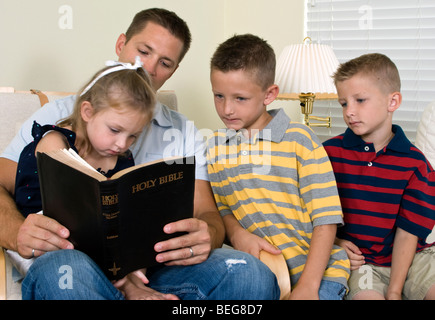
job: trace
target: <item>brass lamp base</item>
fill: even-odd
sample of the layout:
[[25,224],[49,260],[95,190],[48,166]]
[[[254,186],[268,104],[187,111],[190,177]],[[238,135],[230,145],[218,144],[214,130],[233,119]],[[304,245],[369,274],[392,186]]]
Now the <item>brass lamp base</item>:
[[[326,127],[330,128],[331,126],[331,118],[329,117],[323,117],[311,116],[311,115],[313,111],[313,105],[316,95],[313,93],[301,93],[299,96],[300,103],[301,107],[301,111],[304,116],[304,121],[307,126],[312,127]],[[311,120],[313,120],[321,122],[322,123],[311,123]]]

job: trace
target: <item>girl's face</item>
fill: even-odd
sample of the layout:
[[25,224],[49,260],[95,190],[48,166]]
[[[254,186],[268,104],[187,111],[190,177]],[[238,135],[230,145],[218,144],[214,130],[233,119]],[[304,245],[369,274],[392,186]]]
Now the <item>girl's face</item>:
[[127,150],[141,133],[148,120],[141,112],[128,107],[116,108],[109,107],[95,114],[94,109],[90,103],[86,101],[82,105],[82,116],[87,125],[87,133],[94,152],[103,157],[117,156],[127,151]]

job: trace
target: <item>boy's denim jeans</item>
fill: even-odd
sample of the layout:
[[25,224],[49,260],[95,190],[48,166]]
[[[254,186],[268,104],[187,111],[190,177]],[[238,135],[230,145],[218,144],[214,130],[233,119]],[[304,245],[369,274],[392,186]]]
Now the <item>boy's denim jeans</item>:
[[[279,299],[280,291],[275,276],[263,263],[249,254],[230,249],[217,249],[212,251],[208,259],[200,264],[189,266],[166,266],[159,268],[147,276],[150,281],[149,286],[159,292],[176,294],[180,299],[193,300],[201,299],[220,300],[228,300],[251,299],[266,300]],[[91,300],[104,299],[109,300],[124,299],[123,295],[116,289],[93,261],[85,254],[76,250],[60,250],[49,252],[37,258],[29,270],[22,284],[22,299],[69,300]]]

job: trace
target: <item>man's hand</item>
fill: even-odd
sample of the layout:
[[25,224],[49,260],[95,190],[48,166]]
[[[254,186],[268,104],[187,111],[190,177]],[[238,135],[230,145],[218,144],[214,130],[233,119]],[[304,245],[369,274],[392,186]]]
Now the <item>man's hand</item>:
[[17,245],[18,253],[25,258],[29,258],[35,256],[39,256],[46,252],[62,249],[73,249],[73,245],[67,239],[69,236],[69,230],[51,218],[38,214],[29,214],[19,229],[17,239]]
[[178,232],[186,232],[188,233],[162,242],[158,242],[154,247],[155,251],[159,253],[156,257],[156,260],[167,265],[189,265],[201,263],[207,259],[211,249],[211,241],[210,234],[208,230],[208,225],[205,221],[194,218],[190,218],[167,224],[164,228],[164,233],[171,234]]

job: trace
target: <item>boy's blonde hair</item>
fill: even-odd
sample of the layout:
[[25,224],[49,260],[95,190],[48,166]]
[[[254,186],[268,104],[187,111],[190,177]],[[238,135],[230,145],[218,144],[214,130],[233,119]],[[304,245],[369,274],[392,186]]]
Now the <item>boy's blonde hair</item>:
[[[92,147],[87,134],[86,123],[82,118],[81,113],[81,106],[84,101],[90,102],[94,110],[94,114],[110,108],[128,108],[142,113],[147,123],[151,121],[154,109],[156,99],[154,90],[152,89],[150,80],[146,71],[142,68],[132,70],[126,69],[110,73],[98,79],[90,89],[82,95],[78,95],[74,107],[73,113],[68,117],[60,121],[58,126],[62,127],[71,126],[72,131],[77,133],[75,145],[82,157],[89,153]],[[112,67],[106,67],[99,71],[79,92],[83,92],[86,87],[103,72]]]
[[377,53],[372,53],[370,54],[366,54],[348,61],[340,65],[333,77],[336,86],[338,82],[342,82],[349,79],[357,74],[361,73],[365,75],[372,76],[376,79],[387,93],[400,92],[401,86],[400,76],[396,65],[385,55]]
[[216,70],[224,72],[239,70],[243,70],[252,74],[258,85],[264,90],[274,84],[275,79],[276,59],[274,51],[270,45],[265,41],[254,35],[249,34],[243,35],[236,35],[230,38],[218,46],[211,60],[211,71]]

